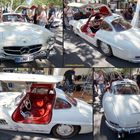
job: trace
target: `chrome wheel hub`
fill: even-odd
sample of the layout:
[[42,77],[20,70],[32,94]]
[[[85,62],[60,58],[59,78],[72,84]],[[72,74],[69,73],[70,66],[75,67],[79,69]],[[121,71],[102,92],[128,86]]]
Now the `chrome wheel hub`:
[[101,47],[102,51],[106,54],[109,54],[110,53],[110,49],[108,45],[106,43],[102,43]]
[[71,135],[74,131],[74,127],[71,125],[59,125],[56,130],[59,135],[63,136],[67,136]]

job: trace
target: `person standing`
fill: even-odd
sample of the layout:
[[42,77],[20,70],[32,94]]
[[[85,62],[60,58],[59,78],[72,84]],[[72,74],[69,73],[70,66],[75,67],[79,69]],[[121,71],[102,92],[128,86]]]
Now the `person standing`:
[[101,94],[105,93],[104,92],[104,86],[105,88],[104,83],[104,75],[102,70],[99,70],[98,74],[98,78],[96,79],[98,83]]
[[64,74],[64,85],[63,83],[64,91],[66,91],[66,89],[69,93],[73,92],[74,88],[75,80],[75,68],[71,68],[73,69],[67,70]]
[[67,20],[66,26],[69,26],[69,21],[74,19],[73,15],[74,13],[72,9],[72,8],[67,5],[65,5],[64,12],[64,14]]
[[38,17],[40,27],[41,26],[45,27],[45,26],[47,23],[47,18],[46,9],[46,5],[43,5],[41,11],[40,15]]
[[92,73],[93,81],[93,86],[92,84],[93,90],[93,103],[95,101],[95,97],[99,96],[98,95],[98,87],[97,80],[98,76],[97,72],[93,69],[92,68],[93,75]]
[[39,24],[38,16],[40,15],[41,11],[41,7],[42,6],[38,5],[35,10],[33,18],[33,23],[35,24]]
[[2,8],[0,8],[0,23],[3,22],[3,15]]
[[138,75],[136,77],[136,81],[139,88],[140,90],[140,73],[138,73]]
[[51,26],[54,21],[55,15],[55,10],[53,2],[52,4],[51,2],[49,6],[48,19],[48,23],[47,27],[49,30]]

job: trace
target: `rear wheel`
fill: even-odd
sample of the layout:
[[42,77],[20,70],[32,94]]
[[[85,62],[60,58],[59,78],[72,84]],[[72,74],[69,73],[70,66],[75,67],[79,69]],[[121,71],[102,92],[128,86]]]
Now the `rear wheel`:
[[100,43],[100,48],[102,52],[105,56],[109,56],[109,57],[113,55],[112,51],[111,46],[103,42]]
[[77,134],[78,134],[78,133],[80,129],[80,127],[79,126],[69,125],[61,124],[57,124],[59,125],[54,126],[52,130],[53,135],[60,138],[70,138]]

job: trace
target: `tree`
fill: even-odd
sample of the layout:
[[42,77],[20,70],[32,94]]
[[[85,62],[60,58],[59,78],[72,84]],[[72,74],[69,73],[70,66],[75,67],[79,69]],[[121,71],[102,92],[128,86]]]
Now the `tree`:
[[[28,5],[26,2],[26,0],[9,0],[11,1],[7,0],[1,0],[0,4],[2,7],[6,7],[4,6],[9,7],[9,6],[13,8],[11,9],[14,9],[20,5]],[[36,5],[48,5],[50,3],[54,3],[56,5],[62,6],[63,4],[63,0],[32,0],[32,1],[31,5],[35,4]]]

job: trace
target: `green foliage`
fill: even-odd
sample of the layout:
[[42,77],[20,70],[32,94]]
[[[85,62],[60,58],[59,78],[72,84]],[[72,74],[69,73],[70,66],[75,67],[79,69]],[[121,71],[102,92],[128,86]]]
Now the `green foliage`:
[[[26,0],[1,0],[0,3],[1,7],[2,6],[12,5],[10,4],[13,3],[12,8],[14,9],[20,5],[27,5]],[[59,6],[61,6],[62,8],[63,0],[32,0],[32,1],[31,5],[35,4],[33,5],[48,5],[50,3],[54,3],[54,5]]]

